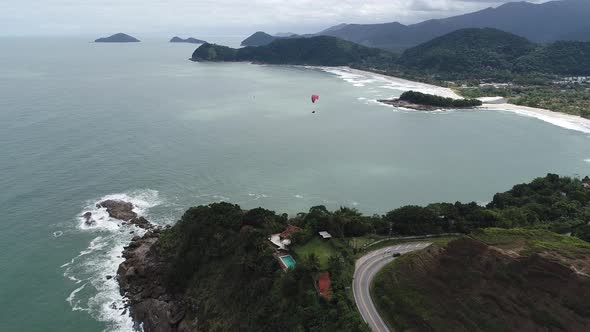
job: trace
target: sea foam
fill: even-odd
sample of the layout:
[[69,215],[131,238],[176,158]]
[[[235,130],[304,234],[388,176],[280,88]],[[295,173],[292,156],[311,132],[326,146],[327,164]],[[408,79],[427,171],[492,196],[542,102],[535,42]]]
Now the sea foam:
[[[96,203],[109,199],[121,200],[131,202],[134,206],[134,212],[141,216],[147,216],[149,209],[162,204],[157,191],[148,190],[107,195],[87,202],[81,212],[76,218],[78,231],[95,235],[86,248],[82,250],[72,259],[60,266],[64,269],[64,277],[75,283],[76,287],[66,299],[73,311],[82,311],[87,312],[94,318],[105,323],[108,331],[134,331],[133,322],[128,312],[125,308],[125,299],[120,295],[119,286],[115,278],[118,267],[124,260],[122,256],[123,247],[130,242],[131,238],[136,235],[143,235],[145,231],[133,225],[124,224],[120,221],[109,217],[106,209],[97,207]],[[95,222],[91,225],[87,225],[82,215],[90,211]],[[113,278],[106,279],[107,275]]]

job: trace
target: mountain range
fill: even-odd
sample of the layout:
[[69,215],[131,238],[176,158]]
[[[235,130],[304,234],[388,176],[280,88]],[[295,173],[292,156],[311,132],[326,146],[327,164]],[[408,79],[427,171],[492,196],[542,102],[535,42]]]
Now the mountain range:
[[[536,4],[525,2],[512,2],[501,5],[495,8],[488,8],[475,12],[442,19],[434,19],[415,24],[407,25],[396,22],[377,24],[342,24],[331,27],[315,34],[333,36],[367,46],[396,51],[409,48],[459,29],[470,28],[493,28],[509,32],[528,39],[534,42],[543,43],[563,40],[590,41],[590,0],[562,0]],[[265,41],[256,45],[251,45],[245,41],[244,46],[260,46],[269,43],[277,37],[267,35]]]

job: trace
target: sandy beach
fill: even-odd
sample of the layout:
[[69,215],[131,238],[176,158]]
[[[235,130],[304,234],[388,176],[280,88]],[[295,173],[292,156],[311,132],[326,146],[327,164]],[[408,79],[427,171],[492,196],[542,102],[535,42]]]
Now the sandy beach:
[[[386,83],[388,88],[395,90],[407,91],[411,90],[450,98],[461,99],[462,97],[455,93],[452,89],[424,83],[416,82],[404,79],[371,72],[354,69],[347,67],[320,67],[321,70],[337,75],[357,86],[363,86],[363,82],[373,80],[377,80],[381,82]],[[484,104],[477,109],[509,112],[524,116],[531,117],[547,122],[560,127],[586,133],[590,133],[590,119],[544,109],[522,106],[506,103],[505,99],[501,97],[486,97],[480,99]]]

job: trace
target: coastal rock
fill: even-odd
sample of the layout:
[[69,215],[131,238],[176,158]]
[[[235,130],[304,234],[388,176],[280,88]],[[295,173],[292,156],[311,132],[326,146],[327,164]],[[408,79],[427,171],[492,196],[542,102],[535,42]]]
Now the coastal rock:
[[137,214],[133,210],[134,207],[132,203],[119,200],[106,200],[97,204],[97,208],[106,208],[108,213],[110,217],[121,220],[125,221],[129,221],[137,218]]
[[146,229],[150,228],[151,226],[150,222],[143,217],[137,217],[130,220],[129,223],[133,224],[141,228]]
[[446,107],[438,106],[434,106],[422,104],[418,104],[403,100],[398,98],[396,99],[388,99],[378,100],[378,102],[396,107],[408,108],[409,109],[421,111],[434,111],[439,110],[460,109],[472,109],[476,107],[472,106],[463,107],[459,106]]
[[147,223],[146,227],[150,229],[143,237],[135,236],[123,252],[124,262],[120,264],[117,273],[121,294],[125,296],[128,301],[129,311],[136,325],[141,324],[146,332],[154,331],[163,332],[194,331],[192,322],[186,320],[186,306],[180,295],[170,291],[165,287],[164,278],[166,264],[158,252],[157,245],[160,233],[159,229],[154,227],[144,218],[141,223]]
[[87,212],[83,214],[84,221],[86,225],[92,225],[96,223],[96,221],[92,219],[92,214],[91,212]]

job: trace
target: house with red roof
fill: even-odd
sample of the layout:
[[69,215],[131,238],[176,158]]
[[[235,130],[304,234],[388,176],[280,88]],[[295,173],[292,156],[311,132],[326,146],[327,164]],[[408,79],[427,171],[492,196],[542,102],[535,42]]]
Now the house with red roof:
[[292,243],[289,239],[293,233],[297,232],[297,231],[301,230],[299,227],[292,225],[289,224],[283,232],[270,235],[268,239],[271,243],[275,245],[277,249],[283,250],[287,250],[287,247]]
[[290,224],[288,224],[286,229],[282,232],[279,235],[281,239],[286,239],[290,238],[292,234],[296,232],[302,230],[298,227]]

